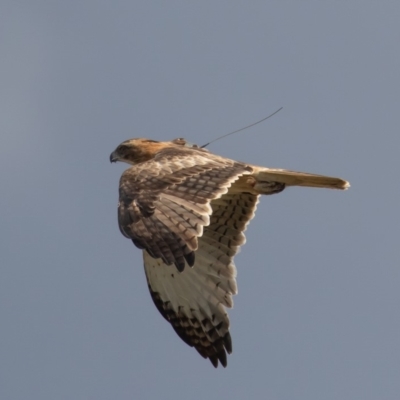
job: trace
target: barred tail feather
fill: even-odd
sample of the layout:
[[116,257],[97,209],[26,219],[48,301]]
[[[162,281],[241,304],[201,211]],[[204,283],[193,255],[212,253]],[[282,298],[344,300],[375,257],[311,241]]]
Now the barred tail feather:
[[350,187],[350,183],[344,180],[339,178],[294,171],[279,169],[260,168],[256,166],[257,170],[252,174],[256,178],[257,182],[276,182],[285,184],[287,186],[298,186],[322,188],[338,189],[345,190]]

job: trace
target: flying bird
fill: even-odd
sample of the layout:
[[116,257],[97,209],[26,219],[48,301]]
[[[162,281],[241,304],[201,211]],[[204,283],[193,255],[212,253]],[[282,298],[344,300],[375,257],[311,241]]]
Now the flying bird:
[[219,362],[226,368],[228,355],[233,351],[227,309],[233,307],[232,296],[237,293],[236,272],[233,258],[245,240],[244,232],[249,222],[253,218],[260,195],[269,195],[281,192],[287,187],[294,186],[339,189],[345,190],[350,186],[347,181],[337,178],[279,169],[261,167],[236,161],[213,154],[207,150],[188,143],[184,139],[162,142],[140,138],[124,141],[110,155],[110,162],[122,161],[131,165],[121,176],[119,187],[118,220],[121,233],[132,241],[138,248],[143,250],[144,268],[151,296],[157,309],[170,324],[181,339],[217,367]]

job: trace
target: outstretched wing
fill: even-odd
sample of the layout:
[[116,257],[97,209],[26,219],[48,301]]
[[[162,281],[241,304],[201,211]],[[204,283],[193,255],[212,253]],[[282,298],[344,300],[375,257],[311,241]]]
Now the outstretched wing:
[[175,264],[179,271],[183,271],[186,263],[193,267],[195,260],[194,252],[198,247],[198,237],[202,235],[203,227],[209,224],[209,217],[212,211],[209,203],[227,192],[232,183],[244,174],[248,174],[253,170],[250,166],[217,156],[202,150],[182,147],[164,148],[151,160],[134,165],[122,174],[120,182],[120,194],[118,212],[119,227],[122,233],[131,239],[136,246],[147,251],[152,258],[159,258],[167,265]]
[[145,271],[150,292],[157,309],[172,326],[181,339],[190,346],[194,347],[204,358],[208,358],[216,368],[219,362],[225,367],[227,363],[226,353],[230,354],[232,350],[231,337],[229,331],[229,320],[226,307],[230,308],[233,304],[232,295],[237,294],[236,275],[236,269],[233,259],[239,248],[245,241],[244,231],[249,221],[253,218],[258,200],[258,196],[250,193],[236,193],[232,190],[211,202],[212,212],[209,225],[204,227],[203,235],[198,238],[198,247],[194,266],[178,273],[173,265],[168,265],[161,259],[153,259],[146,250],[143,252]]

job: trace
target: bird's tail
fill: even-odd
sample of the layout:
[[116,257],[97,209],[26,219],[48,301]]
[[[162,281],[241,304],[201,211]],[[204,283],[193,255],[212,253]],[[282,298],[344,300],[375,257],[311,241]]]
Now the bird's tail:
[[257,186],[262,185],[263,182],[275,182],[284,184],[286,186],[298,186],[322,188],[338,189],[345,190],[349,188],[350,186],[349,182],[339,178],[332,177],[312,174],[281,169],[275,169],[256,167],[253,176],[256,178]]

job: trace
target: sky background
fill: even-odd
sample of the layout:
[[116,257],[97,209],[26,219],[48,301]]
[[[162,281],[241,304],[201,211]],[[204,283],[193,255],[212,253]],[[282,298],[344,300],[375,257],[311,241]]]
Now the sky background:
[[[400,399],[400,256],[399,229],[400,1],[135,1],[131,0],[29,1],[4,1],[0,7],[0,396],[4,400],[210,399],[333,400]],[[121,141],[137,136],[166,141],[180,136],[200,145],[211,139],[261,119],[283,105],[283,111],[264,123],[211,145],[209,150],[227,157],[261,165],[339,176],[352,182],[347,192],[290,187],[281,194],[263,198],[247,233],[247,243],[236,258],[239,291],[230,314],[234,353],[228,358],[228,367],[216,369],[180,340],[153,305],[145,282],[141,252],[120,234],[117,223],[118,180],[125,164],[110,165],[109,155]]]

